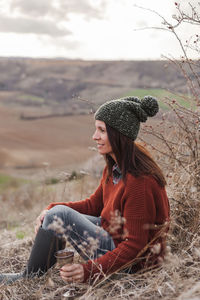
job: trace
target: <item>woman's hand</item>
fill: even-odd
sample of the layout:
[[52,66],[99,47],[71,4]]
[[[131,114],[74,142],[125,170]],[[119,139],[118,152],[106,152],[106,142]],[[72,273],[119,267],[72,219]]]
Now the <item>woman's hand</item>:
[[38,216],[36,220],[35,231],[36,235],[38,231],[43,222],[45,216],[48,211],[49,210],[43,210],[39,216]]
[[65,264],[60,270],[60,275],[65,282],[80,282],[80,283],[84,281],[84,270],[82,265],[80,264]]

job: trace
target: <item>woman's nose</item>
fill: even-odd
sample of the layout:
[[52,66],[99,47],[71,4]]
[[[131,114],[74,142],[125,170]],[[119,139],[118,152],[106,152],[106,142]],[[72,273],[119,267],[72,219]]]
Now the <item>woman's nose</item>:
[[92,135],[93,140],[98,140],[99,139],[99,135],[97,131],[98,130],[96,130],[93,135],[93,137]]

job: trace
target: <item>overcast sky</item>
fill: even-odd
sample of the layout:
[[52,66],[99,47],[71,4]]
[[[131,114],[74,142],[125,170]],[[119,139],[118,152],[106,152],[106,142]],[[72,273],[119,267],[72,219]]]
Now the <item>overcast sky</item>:
[[[112,59],[116,60],[123,59],[159,59],[163,56],[172,56],[179,58],[181,54],[180,48],[177,41],[172,34],[165,31],[157,30],[134,30],[153,26],[162,27],[162,19],[152,12],[136,7],[136,5],[154,10],[174,24],[176,22],[172,17],[176,12],[176,8],[173,0],[61,0],[0,0],[0,56],[50,57],[64,57],[74,59]],[[190,36],[195,34],[197,28],[187,25],[181,27],[178,31],[183,40],[187,40]],[[184,7],[188,10],[188,0],[179,0]],[[199,0],[190,0],[191,4],[198,5]]]

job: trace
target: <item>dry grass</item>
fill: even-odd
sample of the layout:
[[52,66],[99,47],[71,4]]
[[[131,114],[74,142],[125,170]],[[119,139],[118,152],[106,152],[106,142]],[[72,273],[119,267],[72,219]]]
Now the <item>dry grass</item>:
[[[179,170],[177,169],[178,174],[174,173],[171,178],[168,192],[170,196],[173,194],[173,199],[178,199],[179,202],[171,200],[172,214],[172,224],[169,239],[169,244],[172,248],[168,252],[165,262],[161,268],[131,275],[115,274],[107,278],[93,286],[86,287],[86,292],[82,299],[186,299],[198,299],[200,295],[199,269],[200,267],[200,238],[197,228],[199,221],[197,215],[192,212],[196,209],[190,205],[192,200],[197,206],[197,195],[192,189],[191,182],[185,181],[184,185],[177,185],[178,179],[180,182]],[[18,226],[12,230],[5,229],[1,231],[1,271],[9,272],[13,271],[15,272],[23,270],[32,245],[33,235],[32,225],[37,212],[41,209],[41,198],[43,206],[49,199],[49,194],[55,201],[63,192],[65,197],[71,200],[81,193],[84,198],[96,184],[98,180],[91,180],[91,176],[87,176],[84,180],[74,181],[64,183],[49,191],[49,187],[42,190],[38,188],[38,192],[34,187],[34,192],[29,188],[29,194],[28,198],[31,203],[28,210],[26,201],[24,202],[18,195],[15,201],[17,201],[19,210],[23,211],[25,219],[18,222]],[[1,286],[0,299],[61,299],[62,294],[72,287],[64,283],[60,278],[57,270],[54,269],[44,277],[30,280],[23,280],[8,286]],[[16,230],[23,230],[29,234],[21,240],[16,239]],[[39,209],[34,210],[33,206],[38,206]],[[24,190],[21,190],[21,195],[24,196]],[[28,214],[31,221],[27,222]],[[80,289],[80,284],[75,286]]]

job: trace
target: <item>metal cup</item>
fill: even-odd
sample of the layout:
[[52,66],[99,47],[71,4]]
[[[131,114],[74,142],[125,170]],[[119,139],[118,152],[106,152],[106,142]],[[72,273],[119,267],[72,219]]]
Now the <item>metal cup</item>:
[[66,248],[65,249],[57,251],[55,254],[55,255],[57,262],[57,266],[61,268],[62,266],[66,264],[70,264],[73,263],[74,255],[74,251],[70,249]]

